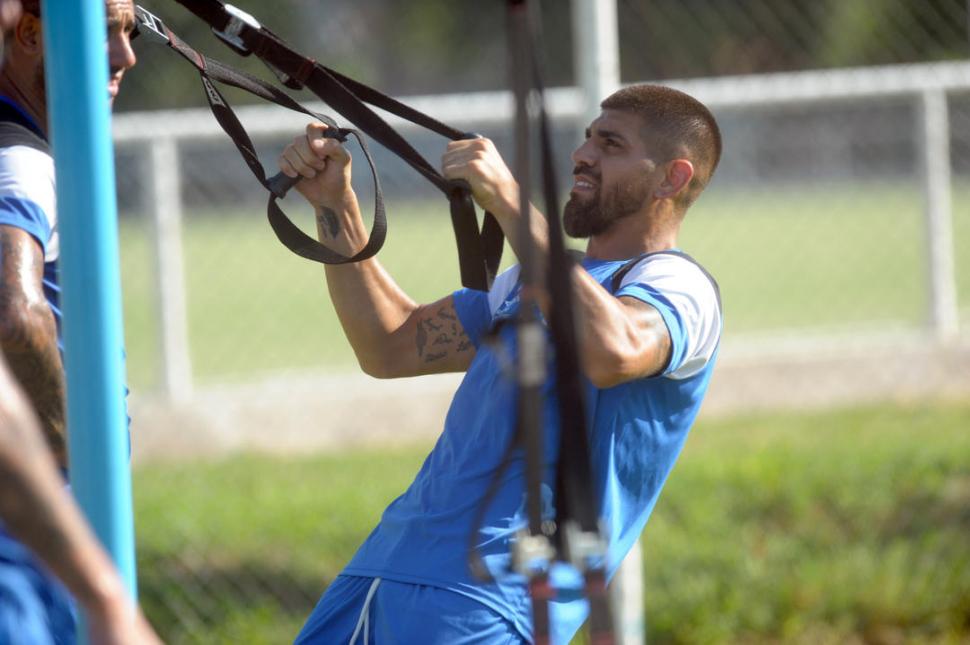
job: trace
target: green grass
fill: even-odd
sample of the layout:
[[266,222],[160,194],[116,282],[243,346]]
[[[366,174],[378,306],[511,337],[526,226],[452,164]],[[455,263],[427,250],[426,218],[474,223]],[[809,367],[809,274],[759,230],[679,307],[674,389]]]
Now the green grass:
[[[851,642],[968,642],[970,632],[970,402],[912,406],[888,405],[809,414],[768,414],[699,423],[669,481],[644,536],[646,610],[650,643]],[[214,462],[138,468],[134,479],[141,599],[150,617],[168,643],[289,643],[319,595],[377,521],[384,506],[407,486],[429,446],[292,459],[244,456]]]
[[[724,296],[727,336],[782,330],[825,330],[868,329],[887,324],[914,327],[925,324],[928,297],[921,201],[914,186],[875,184],[736,192],[713,190],[699,201],[685,222],[681,245],[717,275]],[[187,213],[184,234],[190,344],[197,381],[243,380],[259,372],[288,369],[353,366],[353,358],[329,304],[322,267],[292,255],[277,242],[258,206],[248,213]],[[458,286],[457,258],[445,202],[422,205],[389,203],[389,235],[380,259],[410,295],[421,302],[444,296]],[[136,390],[155,386],[158,367],[157,318],[153,298],[151,252],[145,222],[126,217],[120,229],[129,378]],[[960,186],[954,198],[959,299],[966,311],[970,302],[970,187]],[[289,203],[298,221],[309,214]]]

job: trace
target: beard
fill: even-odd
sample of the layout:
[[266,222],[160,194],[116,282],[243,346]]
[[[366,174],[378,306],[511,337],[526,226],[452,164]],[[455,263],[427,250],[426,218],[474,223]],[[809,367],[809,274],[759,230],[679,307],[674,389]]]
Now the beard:
[[[605,232],[617,221],[633,215],[643,206],[649,196],[649,186],[645,180],[630,182],[609,188],[604,197],[600,176],[596,176],[597,188],[593,195],[586,197],[571,196],[564,207],[563,226],[567,235],[574,238],[588,238]],[[578,175],[581,169],[577,168],[573,172]]]

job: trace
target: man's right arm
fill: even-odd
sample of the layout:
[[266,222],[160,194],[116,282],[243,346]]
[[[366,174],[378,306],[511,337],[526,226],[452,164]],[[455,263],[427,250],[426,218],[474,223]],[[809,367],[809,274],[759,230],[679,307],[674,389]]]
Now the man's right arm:
[[49,445],[61,467],[67,466],[67,453],[65,411],[65,382],[62,363],[57,344],[57,331],[54,316],[44,296],[42,283],[44,266],[43,252],[37,241],[27,232],[14,226],[0,225],[0,344],[14,375],[27,394],[39,418]]
[[30,548],[65,585],[85,609],[92,642],[124,645],[159,642],[141,613],[127,597],[122,581],[107,555],[100,546],[67,492],[39,430],[34,416],[19,388],[8,371],[0,353],[0,446],[0,516],[7,530]]
[[[407,296],[374,257],[361,262],[326,266],[328,290],[341,324],[363,370],[378,379],[466,370],[475,354],[475,349],[458,318],[453,299],[450,295],[428,305],[420,305]],[[305,177],[296,187],[316,210],[318,237],[323,244],[345,255],[353,255],[366,245],[368,235],[362,219],[358,203],[350,185],[351,171],[350,155],[337,140],[322,137],[327,126],[311,124],[304,135],[296,138],[280,157],[280,168],[288,175]]]

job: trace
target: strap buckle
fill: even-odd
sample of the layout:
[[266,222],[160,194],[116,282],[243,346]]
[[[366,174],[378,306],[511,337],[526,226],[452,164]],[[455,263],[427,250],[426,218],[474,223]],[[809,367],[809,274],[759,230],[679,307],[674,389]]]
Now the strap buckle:
[[228,46],[241,56],[248,56],[252,53],[242,39],[241,34],[246,27],[259,31],[261,27],[260,23],[250,14],[230,4],[224,4],[223,8],[229,16],[229,20],[223,30],[217,30],[214,26],[212,29],[213,33]]
[[135,24],[136,35],[141,35],[147,38],[151,42],[159,44],[168,44],[170,41],[167,31],[168,31],[161,19],[139,5],[135,5],[135,10],[136,26]]
[[527,529],[521,529],[516,535],[512,548],[512,570],[530,579],[547,573],[551,562],[555,559],[556,551],[548,536],[543,534],[535,535],[530,534]]
[[563,523],[562,545],[567,560],[579,571],[583,573],[605,566],[605,560],[607,552],[607,543],[601,532],[584,531],[575,520],[568,520]]

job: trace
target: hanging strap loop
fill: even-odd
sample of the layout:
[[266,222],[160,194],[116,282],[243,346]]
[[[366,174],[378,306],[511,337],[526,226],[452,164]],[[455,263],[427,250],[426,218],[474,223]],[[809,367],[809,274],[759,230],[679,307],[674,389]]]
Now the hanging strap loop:
[[[376,167],[364,140],[356,130],[339,127],[331,117],[308,110],[285,93],[258,78],[200,54],[176,35],[156,16],[139,6],[136,9],[137,33],[146,35],[152,42],[169,46],[195,67],[199,74],[209,107],[220,126],[233,142],[248,167],[259,182],[269,193],[267,217],[272,229],[282,244],[299,256],[325,264],[340,264],[360,261],[371,257],[380,250],[386,237],[387,224],[382,192]],[[328,125],[323,136],[343,142],[351,135],[358,141],[370,168],[374,183],[375,203],[372,227],[366,246],[353,256],[346,256],[327,247],[305,233],[288,218],[277,203],[302,177],[289,177],[282,173],[268,177],[256,153],[254,144],[225,97],[216,86],[215,82],[231,85],[285,108],[310,116]],[[233,28],[219,36],[230,40],[238,34],[238,24],[249,24],[244,17],[236,17]]]
[[500,262],[504,238],[500,227],[491,214],[486,212],[480,229],[473,202],[467,190],[454,190],[453,186],[381,117],[367,105],[372,105],[452,140],[461,140],[467,135],[380,92],[298,53],[250,15],[218,0],[176,0],[183,6],[208,24],[223,42],[242,55],[256,54],[289,88],[309,90],[366,134],[398,156],[442,192],[449,200],[458,249],[462,285],[469,288],[486,291],[490,288]]

